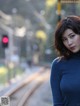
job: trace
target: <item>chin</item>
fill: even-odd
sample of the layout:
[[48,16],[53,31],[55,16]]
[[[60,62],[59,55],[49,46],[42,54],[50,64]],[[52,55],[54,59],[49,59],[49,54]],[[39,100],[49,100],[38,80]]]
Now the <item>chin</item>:
[[71,52],[76,53],[80,51],[80,50],[74,50]]

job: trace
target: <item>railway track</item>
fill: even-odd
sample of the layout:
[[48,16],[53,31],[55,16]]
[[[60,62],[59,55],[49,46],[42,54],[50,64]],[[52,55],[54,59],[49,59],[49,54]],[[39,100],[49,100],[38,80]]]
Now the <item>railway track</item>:
[[48,80],[49,80],[49,75],[50,71],[49,73],[49,68],[43,68],[43,69],[29,76],[28,78],[24,79],[23,83],[22,81],[20,85],[13,90],[4,94],[4,96],[9,96],[10,98],[10,106],[29,106],[27,104],[29,100],[35,92],[38,88],[39,90],[39,87],[43,84]]

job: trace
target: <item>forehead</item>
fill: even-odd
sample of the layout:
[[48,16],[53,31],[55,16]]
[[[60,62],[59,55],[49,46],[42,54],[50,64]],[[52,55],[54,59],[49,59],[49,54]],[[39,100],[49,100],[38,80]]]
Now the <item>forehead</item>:
[[74,34],[74,32],[70,29],[69,29],[65,30],[65,31],[62,36],[62,37],[66,37],[70,35],[70,34]]

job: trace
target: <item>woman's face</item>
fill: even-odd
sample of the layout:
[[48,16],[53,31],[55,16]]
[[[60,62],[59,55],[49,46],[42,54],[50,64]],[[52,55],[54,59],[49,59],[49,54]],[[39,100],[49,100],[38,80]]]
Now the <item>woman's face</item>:
[[74,33],[71,29],[67,29],[62,36],[62,39],[63,43],[67,49],[74,53],[78,52],[80,49],[80,35]]

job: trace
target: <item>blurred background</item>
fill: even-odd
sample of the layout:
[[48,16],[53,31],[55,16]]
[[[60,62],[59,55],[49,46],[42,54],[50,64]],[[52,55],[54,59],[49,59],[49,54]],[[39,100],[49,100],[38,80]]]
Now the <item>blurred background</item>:
[[54,33],[56,26],[60,20],[61,19],[66,16],[69,15],[80,15],[80,3],[73,0],[74,2],[67,0],[0,0],[0,89],[1,91],[4,87],[4,85],[8,84],[10,80],[14,82],[13,78],[15,78],[17,74],[17,78],[24,73],[24,70],[26,70],[27,65],[32,65],[37,66],[35,65],[51,64],[52,60],[56,57],[56,54],[53,46],[54,38]]

